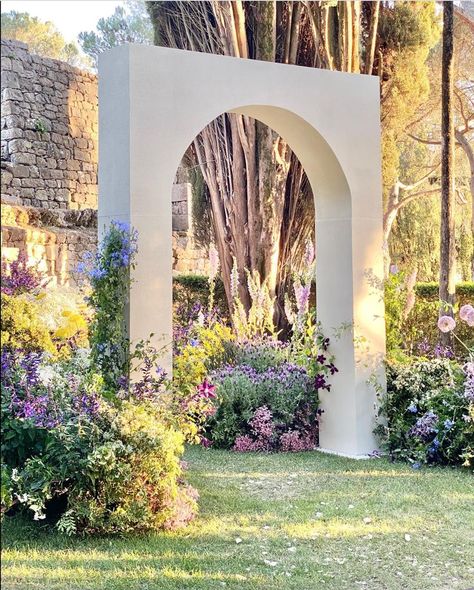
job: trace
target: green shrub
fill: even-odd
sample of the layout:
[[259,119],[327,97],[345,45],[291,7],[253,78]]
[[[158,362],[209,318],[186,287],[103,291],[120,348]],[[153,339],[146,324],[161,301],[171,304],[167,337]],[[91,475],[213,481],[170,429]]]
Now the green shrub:
[[416,468],[424,463],[456,464],[471,465],[474,455],[474,409],[473,402],[474,366],[467,365],[465,371],[457,364],[447,359],[418,360],[406,359],[402,362],[392,362],[387,365],[387,394],[380,400],[379,423],[376,431],[386,449],[394,459],[409,460]]
[[208,437],[217,448],[232,448],[237,437],[251,434],[251,420],[258,409],[264,407],[271,412],[276,428],[276,435],[291,430],[304,430],[306,435],[308,428],[317,428],[317,419],[318,397],[313,378],[309,376],[306,370],[287,361],[288,351],[277,342],[269,339],[259,343],[248,343],[237,346],[233,353],[234,362],[241,360],[243,364],[228,365],[211,373],[210,380],[216,387],[216,413],[208,420],[206,433]]
[[[173,303],[175,318],[179,326],[187,323],[192,311],[197,305],[206,310],[208,305],[210,293],[208,277],[200,275],[179,275],[173,277]],[[220,316],[225,318],[229,315],[224,286],[220,277],[215,278],[214,304],[217,309]]]
[[3,477],[6,486],[4,495],[5,509],[11,501],[30,508],[36,520],[44,518],[62,498],[65,505],[56,524],[59,530],[69,533],[83,532],[110,533],[173,527],[188,521],[196,512],[196,493],[181,482],[182,469],[180,459],[183,452],[184,436],[176,427],[177,422],[168,405],[145,400],[128,399],[116,404],[101,396],[102,379],[92,379],[87,367],[78,365],[76,360],[47,366],[38,364],[28,356],[10,354],[9,359],[2,359],[5,371],[2,377],[2,457],[6,464]]
[[22,349],[28,351],[40,351],[47,352],[54,355],[57,351],[48,328],[43,319],[42,315],[41,306],[36,297],[28,294],[12,295],[1,293],[1,348],[7,347],[13,349]]
[[[437,283],[421,283],[415,284],[412,293],[407,288],[407,280],[403,272],[389,277],[385,284],[385,307],[386,317],[387,351],[391,353],[397,350],[403,350],[410,354],[419,354],[436,355],[440,352],[437,348],[439,337],[439,331],[437,325],[439,314],[439,296]],[[456,286],[456,309],[474,301],[474,283],[461,283]],[[474,330],[463,322],[459,322],[455,334],[469,347],[474,346]],[[462,359],[465,355],[465,349],[455,340],[453,345],[454,353]]]

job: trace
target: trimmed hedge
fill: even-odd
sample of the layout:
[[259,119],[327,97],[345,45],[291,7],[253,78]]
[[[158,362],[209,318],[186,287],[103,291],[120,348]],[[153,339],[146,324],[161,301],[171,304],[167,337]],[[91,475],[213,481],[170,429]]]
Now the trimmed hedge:
[[[195,304],[199,303],[204,307],[208,306],[209,290],[209,281],[208,276],[193,274],[187,275],[178,275],[173,277],[173,301],[175,309],[178,307],[184,308],[185,312],[190,311]],[[214,299],[215,305],[223,316],[227,316],[229,312],[223,283],[220,277],[216,277],[215,292]]]
[[[430,282],[428,283],[417,283],[415,290],[417,296],[427,300],[438,300],[439,290],[439,284],[435,282]],[[474,282],[463,282],[456,285],[456,294],[457,300],[460,305],[474,301]]]
[[[439,339],[439,332],[437,325],[439,310],[439,287],[438,283],[418,283],[415,287],[415,304],[405,323],[404,331],[408,336],[408,349],[413,348],[416,353],[416,344],[425,341],[433,350]],[[456,285],[456,303],[458,308],[466,304],[474,304],[474,282],[465,282]],[[474,330],[464,322],[460,321],[456,313],[457,326],[455,333],[467,346],[474,347]],[[456,352],[461,356],[465,354],[465,349],[455,340],[453,345]]]

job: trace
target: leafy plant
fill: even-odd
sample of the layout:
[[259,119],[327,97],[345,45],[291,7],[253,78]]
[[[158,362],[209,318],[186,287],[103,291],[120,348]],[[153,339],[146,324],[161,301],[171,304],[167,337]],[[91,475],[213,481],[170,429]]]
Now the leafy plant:
[[393,458],[409,460],[416,468],[425,463],[458,464],[471,465],[474,457],[474,367],[471,362],[463,369],[456,363],[447,359],[439,359],[425,360],[421,359],[416,361],[408,360],[403,363],[390,363],[387,368],[388,386],[387,394],[380,399],[379,422],[376,432],[380,437],[385,447]]
[[110,224],[94,258],[90,253],[80,265],[78,271],[86,274],[90,282],[91,290],[88,301],[95,313],[90,327],[91,337],[91,355],[94,366],[101,374],[104,380],[106,395],[114,397],[120,377],[128,373],[128,355],[129,343],[126,325],[126,309],[131,281],[130,271],[134,268],[137,249],[137,233],[126,223],[114,221]]

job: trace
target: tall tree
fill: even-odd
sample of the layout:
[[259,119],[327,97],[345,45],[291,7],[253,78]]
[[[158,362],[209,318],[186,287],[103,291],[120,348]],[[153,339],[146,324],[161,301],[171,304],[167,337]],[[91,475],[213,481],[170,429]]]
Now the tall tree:
[[[397,134],[404,129],[406,113],[414,111],[425,96],[424,62],[434,41],[434,9],[432,3],[404,2],[389,3],[352,1],[338,2],[332,0],[323,2],[244,2],[238,1],[148,2],[155,33],[155,43],[172,47],[344,71],[379,75],[381,79],[382,103],[384,118],[384,146],[391,146],[397,159]],[[219,251],[224,282],[228,289],[233,256],[242,275],[245,267],[258,270],[267,281],[271,292],[281,302],[291,270],[297,267],[306,240],[314,230],[314,212],[311,188],[298,161],[287,144],[271,130],[247,117],[224,115],[211,123],[194,141],[192,151],[202,170],[211,211],[211,217],[216,244]],[[248,294],[242,283],[241,297],[248,302]],[[390,178],[391,187],[397,179],[395,172]],[[389,175],[384,173],[385,185]]]
[[[454,44],[453,1],[445,1],[443,5],[443,41],[442,64],[442,98],[441,131],[442,148],[441,153],[441,239],[440,262],[439,296],[442,303],[440,313],[453,315],[452,308],[443,304],[454,305],[455,295],[455,229],[454,218],[455,196],[454,158],[455,150],[455,134],[453,108],[454,86],[453,76],[454,66]],[[441,334],[441,339],[449,341],[449,335]]]
[[78,34],[79,42],[85,54],[89,56],[97,66],[98,56],[104,51],[113,47],[128,43],[149,44],[153,43],[153,28],[147,10],[145,0],[126,0],[123,6],[117,6],[112,16],[100,18],[96,26],[96,31],[84,31]]
[[61,60],[75,66],[89,66],[88,62],[83,59],[80,55],[79,50],[75,43],[68,43],[54,25],[50,21],[45,22],[24,12],[11,11],[6,13],[1,13],[1,37],[5,39],[13,39],[27,43],[31,52],[42,56]]

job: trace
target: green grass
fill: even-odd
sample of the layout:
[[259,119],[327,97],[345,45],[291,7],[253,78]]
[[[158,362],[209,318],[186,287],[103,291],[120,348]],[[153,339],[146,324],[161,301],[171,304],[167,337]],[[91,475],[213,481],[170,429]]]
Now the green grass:
[[189,527],[178,532],[123,538],[69,539],[35,527],[18,518],[5,519],[2,581],[4,590],[46,589],[51,590],[208,590],[225,588],[236,590],[343,590],[347,589],[388,590],[466,590],[474,585],[474,479],[470,473],[448,469],[425,469],[415,471],[402,464],[391,464],[386,460],[355,461],[315,453],[265,455],[254,455],[190,449],[186,458],[189,463],[188,479],[200,492],[200,516]]

